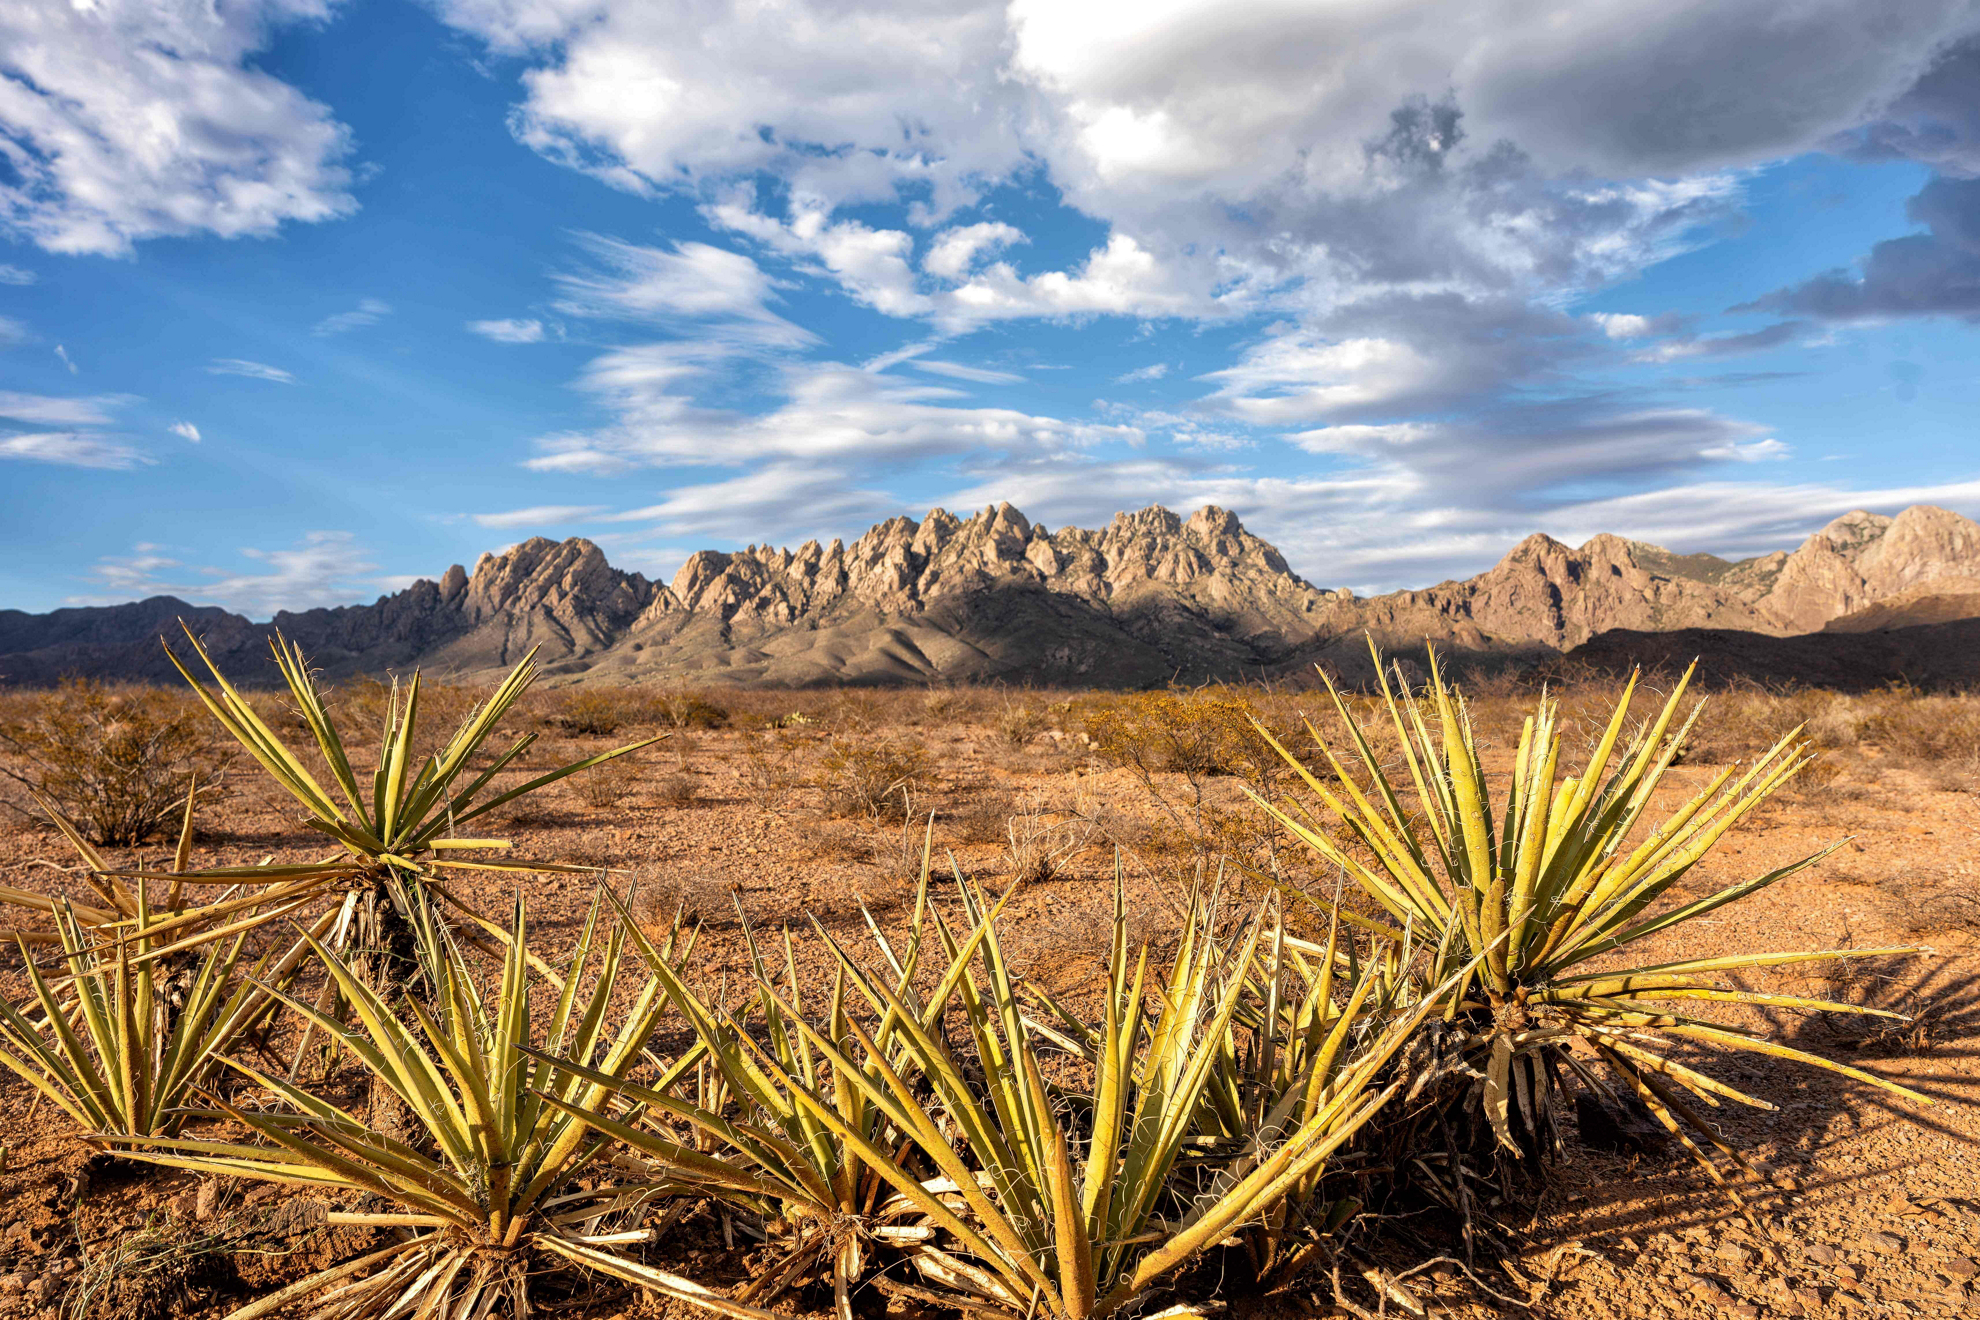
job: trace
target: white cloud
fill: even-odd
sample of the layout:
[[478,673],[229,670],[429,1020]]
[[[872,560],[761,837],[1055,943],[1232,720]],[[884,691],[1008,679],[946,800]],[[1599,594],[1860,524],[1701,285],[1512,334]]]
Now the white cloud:
[[79,374],[79,369],[66,350],[65,345],[57,344],[54,349],[54,353],[72,375]]
[[207,369],[210,374],[239,376],[278,383],[296,383],[296,378],[289,371],[269,365],[242,359],[223,358],[212,360]]
[[169,431],[192,443],[200,443],[202,438],[198,427],[190,421],[180,421],[170,425]]
[[472,332],[499,343],[517,345],[541,342],[546,334],[542,322],[535,319],[499,319],[467,322],[467,328]]
[[344,160],[349,136],[325,108],[251,63],[279,26],[327,18],[330,0],[89,0],[18,0],[0,10],[0,153],[10,177],[0,185],[0,226],[54,253],[125,255],[143,238],[206,233],[229,237],[272,234],[283,221],[322,221],[354,209]]
[[34,284],[39,279],[35,272],[14,265],[0,263],[0,284],[22,286]]
[[1115,383],[1127,384],[1157,381],[1167,375],[1170,369],[1170,363],[1158,362],[1122,374],[1114,378]]
[[924,458],[969,452],[1046,453],[1104,442],[1139,442],[1142,434],[1134,427],[1071,422],[1009,409],[954,406],[957,390],[911,382],[837,363],[789,363],[777,369],[776,384],[785,402],[760,415],[746,415],[698,406],[691,391],[724,360],[722,349],[689,342],[634,346],[602,355],[589,364],[579,384],[619,415],[616,425],[596,431],[548,436],[536,442],[541,453],[527,465],[537,470],[611,473],[642,465],[740,463],[770,459]]
[[370,326],[377,323],[392,313],[393,307],[379,298],[362,298],[355,309],[328,316],[317,322],[311,332],[318,336],[331,336]]
[[922,259],[922,269],[929,274],[943,279],[960,280],[966,276],[980,254],[1025,241],[1027,236],[1013,226],[1000,222],[982,222],[948,229],[938,235]]
[[11,347],[28,341],[31,336],[25,324],[15,318],[0,316],[0,347]]
[[506,511],[471,515],[473,521],[482,528],[505,529],[593,520],[602,515],[610,513],[610,506],[590,505],[542,505]]
[[917,358],[910,363],[915,369],[932,374],[983,384],[1006,384],[1023,382],[1025,377],[1017,373],[971,366],[943,360]]
[[1652,324],[1650,318],[1637,314],[1594,313],[1588,318],[1596,323],[1608,338],[1620,340],[1643,337],[1652,333]]
[[105,396],[89,398],[62,398],[0,390],[0,416],[29,424],[60,426],[92,426],[109,424],[112,419],[108,410],[128,401],[121,396]]
[[104,557],[91,569],[90,577],[116,594],[73,597],[71,604],[95,604],[155,595],[174,595],[197,604],[217,604],[262,620],[281,610],[297,610],[347,602],[388,585],[374,576],[377,566],[349,532],[312,531],[289,550],[241,549],[242,556],[266,566],[267,571],[242,573],[216,567],[191,568],[156,545],[138,544],[129,556]]
[[589,233],[579,239],[603,269],[560,273],[555,279],[564,292],[557,309],[573,316],[619,318],[675,326],[692,324],[720,326],[722,337],[735,344],[761,348],[796,348],[816,342],[815,336],[769,310],[768,304],[775,296],[775,283],[749,256],[698,242],[675,243],[668,249],[641,246]]
[[95,469],[124,470],[153,463],[153,459],[125,444],[84,433],[70,432],[42,432],[0,436],[0,458]]

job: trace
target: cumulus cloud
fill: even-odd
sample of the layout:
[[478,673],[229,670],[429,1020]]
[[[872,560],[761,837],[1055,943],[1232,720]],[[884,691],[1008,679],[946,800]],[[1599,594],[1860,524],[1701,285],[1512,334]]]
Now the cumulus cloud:
[[239,554],[265,567],[263,572],[243,572],[212,566],[192,567],[152,543],[134,546],[132,555],[100,558],[89,575],[110,593],[71,597],[70,604],[95,604],[158,595],[173,595],[197,604],[216,604],[262,620],[282,610],[297,610],[347,602],[388,585],[375,576],[377,566],[351,533],[338,531],[311,531],[290,549],[243,548]]
[[77,432],[40,432],[0,436],[0,458],[95,469],[123,470],[153,463],[153,459],[127,444],[92,434]]
[[201,433],[196,425],[189,421],[180,421],[170,425],[169,431],[194,444],[200,443],[202,439]]
[[534,319],[500,319],[467,322],[467,327],[470,331],[498,343],[516,345],[541,342],[545,336],[545,330],[541,321]]
[[367,297],[360,300],[356,308],[328,316],[316,323],[311,332],[318,336],[332,336],[371,326],[377,323],[393,312],[391,304],[379,299]]
[[0,159],[7,163],[0,189],[0,225],[15,236],[65,254],[127,255],[135,242],[153,237],[209,233],[230,237],[271,234],[285,221],[323,221],[351,212],[348,133],[324,107],[251,63],[278,27],[328,17],[329,0],[98,0],[21,0],[0,10]]
[[209,374],[238,376],[278,383],[296,383],[296,377],[285,369],[249,360],[228,358],[212,359],[207,368]]

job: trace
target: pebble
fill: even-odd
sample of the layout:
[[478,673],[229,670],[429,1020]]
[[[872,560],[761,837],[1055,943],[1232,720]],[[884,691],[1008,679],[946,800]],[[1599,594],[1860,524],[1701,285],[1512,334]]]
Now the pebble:
[[1873,1232],[1864,1236],[1861,1243],[1866,1249],[1882,1254],[1892,1255],[1901,1254],[1905,1247],[1903,1240],[1892,1235],[1879,1232]]
[[1737,1320],[1759,1320],[1761,1312],[1759,1308],[1751,1304],[1742,1303],[1733,1305],[1730,1309],[1730,1314]]
[[26,1286],[27,1280],[19,1274],[0,1275],[0,1295],[11,1295],[22,1291]]
[[1949,1259],[1944,1268],[1946,1274],[1959,1279],[1970,1280],[1980,1275],[1980,1266],[1970,1257],[1960,1256]]
[[1826,1245],[1818,1243],[1808,1245],[1803,1251],[1806,1258],[1818,1264],[1826,1266],[1832,1265],[1837,1261],[1837,1256],[1834,1250]]

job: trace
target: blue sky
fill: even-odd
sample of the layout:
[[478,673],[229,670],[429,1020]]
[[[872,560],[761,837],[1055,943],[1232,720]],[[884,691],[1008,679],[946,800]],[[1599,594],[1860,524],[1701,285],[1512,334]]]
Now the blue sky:
[[38,610],[167,592],[252,613],[364,599],[530,535],[592,537],[616,564],[665,578],[692,549],[855,536],[880,517],[1009,500],[1040,522],[1091,525],[1143,504],[1230,506],[1316,584],[1378,591],[1478,571],[1533,529],[1576,542],[1601,530],[1735,556],[1785,546],[1844,510],[1931,501],[1980,515],[1980,9],[1970,0],[1642,5],[1614,0],[1273,4],[683,3],[613,0],[94,0],[23,0],[0,20],[0,606]]

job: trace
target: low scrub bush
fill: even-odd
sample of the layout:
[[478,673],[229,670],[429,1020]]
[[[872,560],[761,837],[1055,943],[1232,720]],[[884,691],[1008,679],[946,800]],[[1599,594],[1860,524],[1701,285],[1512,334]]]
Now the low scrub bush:
[[607,809],[618,804],[637,788],[641,780],[641,772],[638,763],[630,758],[620,758],[588,769],[573,778],[574,791],[586,806],[595,810]]
[[631,689],[581,686],[560,697],[554,718],[556,724],[568,733],[582,737],[598,737],[609,736],[640,721],[646,714],[645,704]]
[[0,770],[51,800],[96,843],[109,846],[132,846],[145,842],[179,817],[190,791],[204,797],[216,793],[232,756],[215,743],[197,703],[184,694],[155,688],[114,686],[82,678],[15,705],[17,713],[0,724],[0,745],[17,757],[18,765]]
[[907,739],[871,735],[833,737],[820,761],[817,783],[823,792],[826,809],[835,814],[876,817],[907,814],[909,800],[927,769],[927,752],[921,743]]

